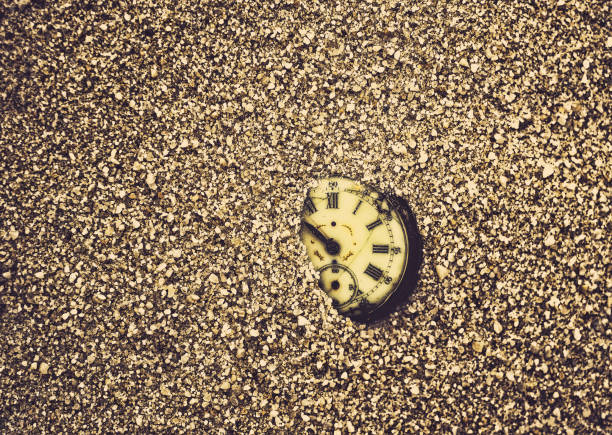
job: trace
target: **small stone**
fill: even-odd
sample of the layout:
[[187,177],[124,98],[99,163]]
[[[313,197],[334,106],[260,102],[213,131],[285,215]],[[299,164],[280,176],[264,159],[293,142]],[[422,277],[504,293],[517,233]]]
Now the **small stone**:
[[415,384],[411,386],[410,391],[412,395],[418,395],[420,392],[419,386]]
[[171,392],[166,385],[161,385],[160,389],[160,393],[165,396],[171,396]]
[[229,382],[230,381],[224,380],[219,386],[220,389],[226,391],[230,389],[231,385]]
[[428,160],[428,156],[426,152],[425,151],[421,151],[419,156],[418,163],[422,164],[427,162]]
[[493,324],[493,326],[495,333],[500,334],[502,331],[502,326],[496,319]]
[[556,241],[555,240],[554,236],[551,234],[549,234],[544,240],[544,244],[546,247],[550,247],[554,245]]
[[197,302],[200,298],[198,295],[194,294],[189,294],[186,298],[186,299],[189,303],[193,303]]
[[435,270],[436,268],[436,272],[440,280],[444,280],[449,274],[449,271],[445,266],[441,265],[436,265]]
[[254,111],[254,105],[251,103],[243,103],[242,105],[245,111],[249,112],[250,113]]
[[407,149],[405,145],[401,144],[395,144],[391,146],[394,153],[399,155],[403,155],[407,154]]
[[156,67],[154,66],[153,66],[150,73],[151,77],[152,78],[154,79],[158,77],[158,71]]
[[467,59],[466,58],[462,58],[459,62],[460,65],[466,68],[469,68],[469,63]]
[[155,190],[157,187],[155,183],[156,178],[154,174],[150,172],[148,172],[145,179],[146,183],[151,190]]
[[415,138],[411,133],[408,138],[408,146],[413,149],[415,149],[417,145],[417,143]]
[[506,137],[502,134],[500,133],[496,133],[494,136],[494,138],[495,142],[501,144],[505,142],[506,141]]
[[347,431],[350,433],[356,432],[354,426],[351,421],[347,421],[346,427],[347,425]]
[[16,229],[12,229],[10,230],[9,231],[9,236],[11,240],[16,240],[19,236],[19,231],[15,230]]
[[42,362],[39,366],[39,372],[44,375],[47,375],[48,373],[49,368],[49,364],[45,362]]
[[312,131],[315,133],[320,134],[324,132],[324,127],[323,125],[320,125],[313,127]]
[[507,103],[512,103],[516,98],[516,94],[512,93],[508,93],[510,94],[506,94],[505,97],[504,97]]
[[472,346],[473,350],[477,353],[481,353],[483,351],[484,347],[484,343],[480,341],[476,340],[472,342]]
[[182,250],[180,249],[173,249],[168,253],[174,258],[180,258],[182,254]]
[[249,331],[249,335],[252,337],[258,337],[260,335],[258,330],[254,329],[252,329]]
[[121,101],[123,98],[123,94],[120,92],[116,92],[114,95],[116,100]]
[[93,297],[94,302],[99,303],[103,302],[106,298],[107,297],[103,294],[98,292],[99,293],[95,293]]
[[11,272],[12,271],[5,271],[7,272],[3,272],[2,277],[6,279],[10,279],[12,275]]
[[573,336],[576,341],[578,341],[580,340],[582,336],[580,330],[578,329],[574,329],[573,332]]
[[211,283],[215,284],[219,283],[219,279],[217,275],[213,273],[212,272],[208,278],[208,281]]
[[36,272],[34,275],[37,279],[41,279],[44,278],[45,275],[43,271],[38,271],[40,272]]
[[543,178],[547,178],[553,174],[554,172],[554,167],[552,164],[546,163],[543,166],[542,176]]
[[298,316],[297,321],[298,326],[304,326],[308,325],[309,322],[308,321],[305,317],[301,316]]
[[137,425],[138,426],[142,426],[143,421],[143,417],[140,415],[138,415],[135,420],[135,421]]

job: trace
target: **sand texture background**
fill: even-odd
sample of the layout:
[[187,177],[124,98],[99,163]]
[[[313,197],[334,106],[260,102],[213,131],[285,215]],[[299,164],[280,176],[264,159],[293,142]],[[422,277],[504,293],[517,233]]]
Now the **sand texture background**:
[[[610,92],[612,57],[611,2],[599,1],[374,2],[270,1],[168,2],[4,0],[0,4],[0,427],[1,433],[264,433],[450,433],[604,433],[611,428],[611,189]],[[425,244],[421,280],[408,305],[375,326],[358,325],[338,314],[320,289],[299,238],[300,210],[309,182],[334,172],[404,196],[414,209]]]

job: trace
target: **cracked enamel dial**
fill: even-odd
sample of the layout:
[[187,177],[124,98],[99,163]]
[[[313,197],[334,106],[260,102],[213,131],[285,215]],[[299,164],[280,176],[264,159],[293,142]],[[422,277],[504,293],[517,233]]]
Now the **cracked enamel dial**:
[[365,317],[383,305],[398,288],[404,279],[410,254],[410,245],[405,220],[394,197],[384,195],[350,179],[338,177],[320,180],[316,187],[310,189],[305,200],[302,218],[302,239],[310,259],[320,275],[319,285],[333,300],[337,310],[354,317]]

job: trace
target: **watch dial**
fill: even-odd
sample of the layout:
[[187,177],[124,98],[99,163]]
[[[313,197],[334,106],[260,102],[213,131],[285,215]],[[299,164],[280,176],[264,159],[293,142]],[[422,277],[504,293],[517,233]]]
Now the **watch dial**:
[[381,194],[354,181],[339,176],[319,181],[317,186],[310,190],[305,200],[302,219],[302,239],[312,263],[320,273],[320,287],[333,298],[339,311],[351,315],[360,316],[383,304],[393,293],[402,280],[406,269],[409,246],[404,222],[389,200]]

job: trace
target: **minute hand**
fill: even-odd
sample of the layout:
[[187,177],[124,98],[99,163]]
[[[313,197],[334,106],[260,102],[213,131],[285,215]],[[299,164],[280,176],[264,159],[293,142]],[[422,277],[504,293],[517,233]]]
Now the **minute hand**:
[[326,237],[324,234],[313,225],[305,221],[303,221],[304,224],[313,235],[325,244],[326,250],[330,255],[335,255],[339,253],[340,248],[338,243],[331,238]]
[[305,221],[304,220],[304,224],[313,235],[324,243],[328,243],[328,238],[319,230],[313,225]]

